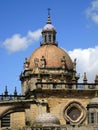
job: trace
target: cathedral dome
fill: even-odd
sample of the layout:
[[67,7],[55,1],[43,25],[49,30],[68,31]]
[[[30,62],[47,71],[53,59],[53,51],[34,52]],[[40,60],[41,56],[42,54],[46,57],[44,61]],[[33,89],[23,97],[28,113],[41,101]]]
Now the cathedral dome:
[[42,57],[44,57],[46,61],[46,68],[58,68],[62,67],[62,61],[61,63],[62,58],[66,57],[65,58],[66,62],[66,68],[70,70],[71,69],[73,69],[73,64],[71,59],[67,53],[62,49],[58,47],[55,45],[47,44],[49,45],[45,45],[41,46],[33,52],[29,59],[29,68],[32,69],[34,68],[34,60],[37,59],[38,59],[39,63],[38,61],[38,66],[41,67],[41,61]]
[[56,31],[54,27],[51,22],[50,16],[48,13],[48,19],[45,26],[44,27],[42,31],[42,41],[40,47],[34,51],[28,60],[29,64],[29,69],[33,69],[35,66],[45,68],[61,68],[63,66],[64,69],[67,70],[73,70],[73,64],[71,59],[67,53],[62,49],[58,47],[56,40]]
[[45,114],[40,114],[35,120],[33,124],[36,126],[36,125],[39,126],[37,125],[49,126],[60,125],[60,122],[57,117],[53,115],[50,113],[43,113]]

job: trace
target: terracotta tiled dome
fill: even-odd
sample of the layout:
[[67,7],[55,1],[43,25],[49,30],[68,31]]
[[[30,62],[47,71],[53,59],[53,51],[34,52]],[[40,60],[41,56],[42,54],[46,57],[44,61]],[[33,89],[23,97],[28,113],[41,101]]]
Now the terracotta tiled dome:
[[[33,52],[28,61],[29,61],[29,68],[32,69],[37,65],[38,67],[42,67],[43,62],[42,64],[43,61],[44,63],[45,66],[42,68],[61,68],[63,65],[65,68],[65,65],[68,70],[73,69],[73,65],[72,61],[67,53],[62,49],[57,46],[56,37],[56,31],[54,27],[51,22],[50,16],[48,13],[48,19],[45,26],[44,27],[42,31],[42,39],[41,46]],[[36,62],[37,60],[37,64]]]
[[46,68],[57,68],[62,66],[62,62],[61,61],[64,56],[66,60],[66,65],[68,69],[72,69],[73,67],[72,61],[67,53],[62,49],[55,45],[51,45],[51,44],[49,45],[45,45],[41,46],[33,52],[29,59],[29,68],[32,69],[34,68],[34,59],[37,59],[35,58],[39,59],[38,65],[40,68],[41,64],[41,60],[43,55],[46,61]]

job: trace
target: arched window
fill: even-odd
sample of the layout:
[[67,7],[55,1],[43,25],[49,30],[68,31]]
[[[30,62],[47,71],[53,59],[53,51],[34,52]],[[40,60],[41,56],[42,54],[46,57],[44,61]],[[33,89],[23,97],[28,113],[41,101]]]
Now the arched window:
[[1,123],[1,127],[10,127],[10,114],[5,115],[3,118],[2,116]]
[[45,43],[46,41],[46,34],[45,36]]
[[96,124],[96,114],[98,113],[94,112],[89,112],[88,123],[91,124]]
[[94,123],[94,113],[90,113],[91,115],[91,123]]
[[55,42],[55,35],[53,35],[53,42]]
[[49,35],[49,42],[51,42],[51,35]]

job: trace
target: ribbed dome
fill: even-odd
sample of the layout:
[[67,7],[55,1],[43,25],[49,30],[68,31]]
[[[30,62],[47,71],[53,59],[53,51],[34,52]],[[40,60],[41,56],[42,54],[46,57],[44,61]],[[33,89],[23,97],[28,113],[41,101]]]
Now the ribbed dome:
[[62,66],[62,62],[61,61],[63,57],[65,57],[66,63],[66,67],[69,69],[73,69],[73,65],[72,61],[67,53],[62,49],[54,45],[44,45],[38,48],[38,49],[33,52],[28,61],[29,61],[29,68],[32,69],[33,69],[34,65],[34,59],[38,58],[37,59],[39,60],[38,64],[39,68],[41,65],[41,61],[43,55],[46,61],[46,68],[57,68]]
[[96,98],[91,99],[90,104],[98,104],[98,97],[94,97]]
[[36,126],[36,125],[39,126],[37,125],[49,126],[60,125],[60,122],[57,117],[53,115],[50,113],[46,113],[39,115],[35,120],[33,124]]

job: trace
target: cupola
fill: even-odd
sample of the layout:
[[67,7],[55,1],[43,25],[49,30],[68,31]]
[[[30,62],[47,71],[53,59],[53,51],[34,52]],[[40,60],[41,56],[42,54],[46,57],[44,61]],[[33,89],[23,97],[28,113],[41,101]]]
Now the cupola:
[[48,18],[46,24],[42,30],[42,39],[41,46],[44,45],[48,44],[52,44],[57,45],[56,40],[56,31],[53,25],[52,24],[50,16],[50,9],[48,9]]

